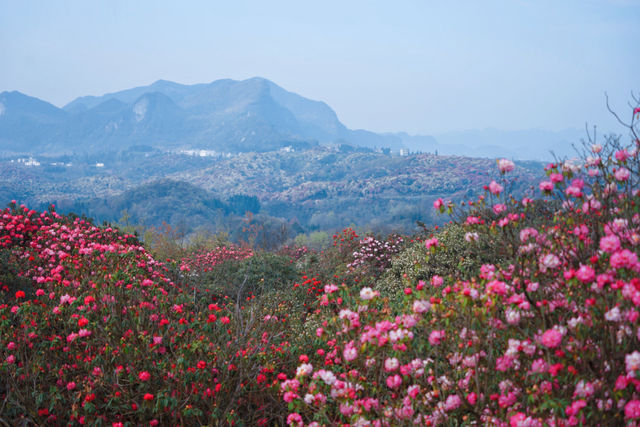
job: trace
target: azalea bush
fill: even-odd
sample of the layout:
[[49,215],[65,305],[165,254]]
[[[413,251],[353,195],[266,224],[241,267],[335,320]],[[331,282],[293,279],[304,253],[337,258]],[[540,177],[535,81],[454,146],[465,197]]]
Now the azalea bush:
[[244,259],[230,259],[219,263],[198,277],[198,286],[209,291],[215,296],[219,298],[227,296],[242,300],[248,297],[257,297],[270,292],[282,291],[291,289],[291,284],[300,276],[295,264],[291,262],[291,258],[267,252],[260,252]]
[[[474,245],[470,245],[468,232],[464,225],[452,223],[417,238],[396,256],[391,259],[391,265],[386,269],[375,285],[376,290],[398,302],[402,303],[404,289],[408,284],[415,283],[421,280],[428,280],[435,276],[445,277],[450,276],[460,279],[470,279],[479,269],[481,265],[501,258],[504,246],[496,239],[488,239],[476,240]],[[437,250],[426,247],[435,237],[437,232]]]
[[352,253],[353,261],[346,266],[350,271],[360,277],[375,279],[381,274],[390,266],[393,256],[397,254],[402,248],[404,241],[403,236],[391,235],[386,239],[378,239],[373,236],[368,236],[359,241],[359,247]]
[[[485,194],[458,213],[468,247],[478,251],[489,242],[498,255],[467,278],[457,274],[440,275],[409,282],[404,289],[404,312],[390,310],[388,296],[369,287],[326,285],[316,313],[321,348],[298,365],[296,372],[281,384],[283,399],[290,405],[289,423],[293,425],[348,424],[352,425],[445,424],[469,424],[527,426],[558,425],[640,425],[640,265],[638,258],[640,240],[639,147],[635,117],[630,128],[632,142],[624,146],[617,137],[608,137],[604,144],[593,144],[579,161],[562,161],[548,165],[537,196],[517,199],[508,194],[506,182],[497,179],[487,185]],[[424,243],[429,257],[446,249],[436,235]],[[507,179],[515,164],[505,159],[498,161],[499,172]],[[433,207],[455,213],[458,208],[439,199]]]
[[269,424],[281,419],[285,409],[274,387],[278,373],[297,361],[289,351],[290,310],[284,306],[277,309],[258,300],[242,306],[230,301],[213,303],[209,294],[172,282],[164,265],[151,257],[134,236],[123,234],[114,229],[94,226],[86,221],[59,216],[55,211],[39,213],[22,206],[13,205],[0,213],[0,251],[9,264],[16,267],[11,278],[30,282],[30,288],[18,289],[15,283],[3,284],[0,293],[0,374],[2,378],[0,419],[11,424],[78,424],[149,425],[229,423]]

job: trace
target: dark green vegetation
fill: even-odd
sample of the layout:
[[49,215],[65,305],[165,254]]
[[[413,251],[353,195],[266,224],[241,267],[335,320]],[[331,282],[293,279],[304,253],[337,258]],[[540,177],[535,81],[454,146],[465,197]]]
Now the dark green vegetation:
[[[44,208],[54,202],[60,211],[86,215],[99,221],[117,222],[126,217],[125,223],[157,228],[165,222],[186,235],[203,228],[215,233],[229,232],[236,241],[242,238],[248,211],[252,214],[252,223],[278,235],[281,243],[299,234],[322,230],[335,230],[347,224],[375,231],[416,231],[416,221],[432,224],[438,221],[429,208],[435,199],[467,200],[482,190],[482,185],[495,174],[495,160],[425,154],[402,156],[348,149],[320,147],[303,151],[275,151],[264,153],[245,153],[226,158],[190,156],[137,147],[100,160],[105,166],[95,167],[98,158],[88,156],[71,158],[40,158],[40,166],[29,166],[8,160],[0,162],[0,195]],[[515,193],[525,192],[539,174],[540,164],[535,162],[518,162],[514,184]],[[51,166],[64,162],[68,166]],[[269,241],[276,236],[264,236]]]

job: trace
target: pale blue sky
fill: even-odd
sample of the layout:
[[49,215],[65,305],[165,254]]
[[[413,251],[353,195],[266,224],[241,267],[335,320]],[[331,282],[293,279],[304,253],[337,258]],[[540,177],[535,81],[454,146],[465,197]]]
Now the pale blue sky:
[[303,96],[327,102],[348,127],[384,131],[405,131],[428,134],[451,130],[476,129],[582,128],[586,122],[616,129],[604,106],[604,91],[608,92],[615,108],[625,113],[630,91],[640,91],[640,0],[597,0],[333,1],[171,1],[0,1],[0,90],[18,90],[61,106],[80,95],[96,95],[150,83],[160,78],[185,83],[209,82],[221,78],[242,79],[259,75]]

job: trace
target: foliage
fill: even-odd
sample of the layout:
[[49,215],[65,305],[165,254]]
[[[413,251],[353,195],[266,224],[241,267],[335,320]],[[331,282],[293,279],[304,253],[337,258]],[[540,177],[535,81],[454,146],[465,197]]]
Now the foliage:
[[298,272],[290,258],[267,252],[260,252],[244,259],[231,259],[221,262],[202,275],[199,279],[200,286],[209,290],[214,295],[218,297],[230,296],[240,301],[250,297],[258,297],[267,292],[281,291],[290,286],[298,277]]
[[473,274],[478,271],[481,265],[490,262],[500,262],[499,260],[504,258],[504,247],[497,239],[478,239],[474,245],[469,245],[465,238],[466,231],[463,226],[456,224],[449,224],[441,229],[436,230],[438,242],[438,251],[431,251],[426,248],[425,241],[434,238],[434,234],[430,232],[428,239],[421,235],[400,254],[393,258],[391,265],[376,284],[376,289],[386,295],[401,294],[407,283],[416,283],[421,280],[428,280],[435,275],[443,277],[451,276],[461,279],[470,279]]

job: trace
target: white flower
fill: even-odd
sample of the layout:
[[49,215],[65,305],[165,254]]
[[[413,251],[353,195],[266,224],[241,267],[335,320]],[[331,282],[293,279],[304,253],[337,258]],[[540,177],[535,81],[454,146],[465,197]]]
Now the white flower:
[[413,312],[418,313],[422,313],[426,312],[431,308],[431,304],[428,301],[424,300],[415,300],[413,304]]
[[511,309],[507,309],[506,314],[505,312],[506,321],[511,325],[515,325],[519,323],[520,319],[520,313],[516,310]]
[[615,322],[619,322],[623,319],[622,318],[619,307],[617,307],[617,306],[605,313],[605,319],[609,321]]
[[313,366],[310,364],[305,364],[303,363],[298,367],[296,372],[296,376],[306,376],[310,374],[313,370]]
[[379,295],[379,292],[375,291],[373,291],[371,287],[366,287],[361,289],[360,294],[360,298],[364,300],[370,300],[374,298]]
[[515,167],[515,165],[511,160],[505,159],[501,159],[498,162],[499,171],[503,173],[513,171]]
[[479,238],[479,234],[476,232],[467,232],[465,235],[465,240],[468,242],[477,241]]
[[626,370],[628,374],[631,374],[637,370],[640,369],[640,352],[636,351],[632,352],[634,353],[627,354],[625,358]]

